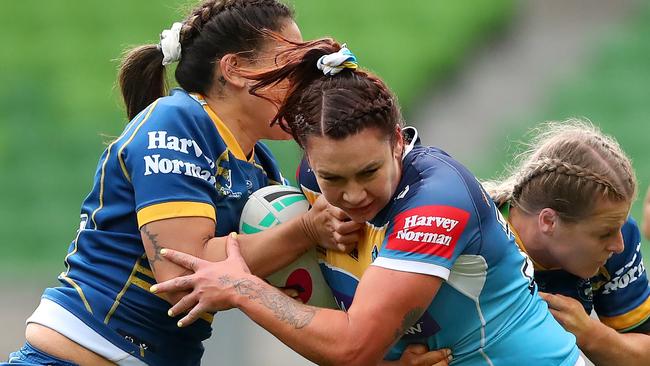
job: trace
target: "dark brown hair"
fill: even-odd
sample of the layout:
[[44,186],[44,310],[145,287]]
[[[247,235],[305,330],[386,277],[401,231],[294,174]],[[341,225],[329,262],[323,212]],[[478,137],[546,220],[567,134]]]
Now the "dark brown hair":
[[[179,85],[187,91],[205,94],[213,83],[214,66],[224,55],[232,53],[247,53],[252,57],[262,44],[265,38],[261,30],[266,29],[279,32],[285,21],[293,18],[293,11],[278,0],[205,0],[193,10],[183,22],[181,33],[181,59],[176,69],[175,75]],[[118,79],[129,119],[133,117],[153,101],[167,93],[167,85],[165,77],[165,68],[162,64],[163,55],[158,46],[153,44],[140,46],[127,51],[120,66]]]
[[243,75],[256,82],[251,89],[252,94],[263,97],[259,92],[288,82],[289,91],[281,101],[273,101],[279,104],[279,109],[272,123],[279,123],[285,131],[291,133],[295,140],[302,148],[306,147],[307,138],[314,135],[340,139],[353,135],[368,127],[378,128],[394,142],[396,128],[401,125],[402,119],[396,99],[384,82],[372,74],[364,70],[347,68],[332,76],[325,75],[316,66],[320,57],[341,50],[341,45],[332,39],[327,38],[308,42],[292,42],[270,32],[264,32],[283,44],[276,57],[276,66],[261,70],[242,70]]

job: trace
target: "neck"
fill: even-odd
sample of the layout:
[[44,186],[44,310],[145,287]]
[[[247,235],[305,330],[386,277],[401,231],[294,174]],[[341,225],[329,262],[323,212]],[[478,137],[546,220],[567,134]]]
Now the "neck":
[[557,261],[552,256],[548,249],[548,245],[547,238],[540,232],[537,221],[537,215],[532,215],[525,212],[517,207],[512,206],[510,209],[509,219],[509,223],[517,233],[525,250],[532,260],[539,265],[548,269],[558,267]]
[[246,109],[239,103],[228,98],[215,97],[214,94],[203,96],[208,105],[228,128],[246,156],[250,157],[254,146],[260,138],[255,132],[254,125],[246,113]]

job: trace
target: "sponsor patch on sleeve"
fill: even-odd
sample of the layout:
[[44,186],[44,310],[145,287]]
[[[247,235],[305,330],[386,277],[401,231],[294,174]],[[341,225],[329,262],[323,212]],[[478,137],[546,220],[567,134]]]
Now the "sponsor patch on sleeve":
[[470,216],[469,212],[452,206],[431,205],[414,208],[399,214],[395,218],[393,230],[387,241],[386,248],[391,250],[439,256],[450,259],[453,253],[456,243],[462,234]]

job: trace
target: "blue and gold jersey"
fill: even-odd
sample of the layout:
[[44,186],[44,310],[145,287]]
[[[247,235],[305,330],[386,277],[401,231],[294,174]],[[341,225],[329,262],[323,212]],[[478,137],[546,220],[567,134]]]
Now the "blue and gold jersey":
[[587,314],[594,310],[602,322],[620,332],[636,331],[645,333],[650,332],[650,290],[641,252],[640,233],[636,222],[630,216],[622,228],[622,233],[624,241],[624,251],[611,257],[594,277],[587,279],[583,279],[559,269],[553,270],[547,270],[540,268],[535,268],[535,279],[541,291],[552,293],[557,293],[577,299],[581,302]]
[[239,216],[248,196],[259,188],[283,181],[281,175],[269,150],[261,143],[257,144],[251,157],[246,157],[230,131],[198,95],[191,95],[181,90],[174,90],[170,96],[159,99],[144,110],[128,124],[120,137],[108,146],[99,162],[92,190],[82,205],[80,229],[65,259],[67,270],[59,276],[62,286],[45,290],[43,297],[60,305],[118,348],[150,365],[198,365],[203,352],[201,342],[211,335],[211,316],[206,314],[202,320],[186,328],[176,327],[178,319],[167,316],[170,304],[148,291],[155,281],[145,253],[139,229],[146,224],[157,220],[181,217],[204,217],[216,220],[216,236],[223,236],[238,229]]
[[[442,151],[431,147],[416,146],[404,156],[401,180],[391,201],[378,215],[366,224],[366,234],[354,252],[347,254],[322,250],[321,268],[339,306],[344,310],[350,306],[363,272],[371,265],[402,271],[434,275],[444,280],[439,292],[422,317],[411,327],[385,357],[390,360],[397,360],[409,343],[425,343],[430,349],[451,348],[456,365],[512,365],[526,362],[531,365],[574,365],[579,357],[574,336],[565,331],[554,319],[537,293],[532,277],[532,264],[517,246],[506,222],[479,183],[469,171]],[[308,198],[313,199],[320,193],[314,176],[304,159],[299,172],[300,183]]]

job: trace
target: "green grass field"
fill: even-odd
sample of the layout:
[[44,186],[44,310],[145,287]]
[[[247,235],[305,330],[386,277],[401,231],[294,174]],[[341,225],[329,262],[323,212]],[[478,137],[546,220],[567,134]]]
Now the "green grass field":
[[[115,77],[121,51],[130,45],[157,42],[159,33],[181,17],[189,2],[162,2],[153,0],[97,2],[24,0],[4,3],[0,18],[0,41],[3,46],[3,65],[0,69],[0,164],[2,171],[0,182],[0,234],[3,240],[3,269],[25,273],[25,264],[30,263],[29,274],[61,267],[63,257],[78,225],[78,215],[82,201],[90,189],[97,161],[107,142],[119,134],[126,122],[115,85]],[[295,0],[294,4],[305,39],[330,35],[347,42],[359,58],[361,65],[373,70],[385,79],[397,93],[406,111],[418,93],[453,70],[472,48],[508,23],[513,11],[513,0],[475,0],[471,1],[413,0],[399,4],[371,0],[318,2],[311,0]],[[287,175],[291,177],[297,154],[292,145],[273,145],[283,164]]]

